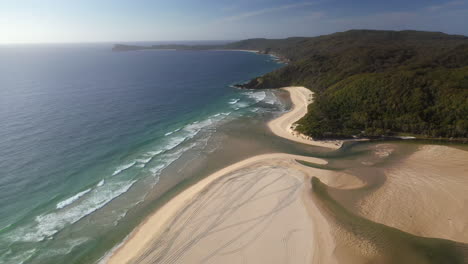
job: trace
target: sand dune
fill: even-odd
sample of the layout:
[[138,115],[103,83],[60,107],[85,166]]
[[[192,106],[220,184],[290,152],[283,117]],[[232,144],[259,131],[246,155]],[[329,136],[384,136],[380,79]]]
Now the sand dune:
[[[365,179],[344,171],[335,171],[307,166],[297,161],[304,161],[319,165],[326,165],[327,161],[317,158],[277,153],[256,156],[231,165],[207,177],[182,192],[158,210],[136,229],[128,240],[110,258],[108,263],[464,263],[468,254],[467,204],[468,176],[466,165],[468,152],[444,146],[424,146],[405,159],[390,167],[381,168],[379,179]],[[304,114],[311,94],[306,89],[289,87],[294,109],[268,124],[275,134],[297,142],[332,148],[338,148],[335,142],[317,142],[291,135],[290,126]],[[377,159],[383,160],[389,157],[391,146],[377,145],[375,153]],[[344,200],[340,204],[329,191],[346,193],[352,202]]]

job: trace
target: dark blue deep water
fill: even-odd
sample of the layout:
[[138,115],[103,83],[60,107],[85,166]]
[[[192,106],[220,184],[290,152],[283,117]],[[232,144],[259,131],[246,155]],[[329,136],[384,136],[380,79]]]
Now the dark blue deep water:
[[[56,256],[65,256],[75,247],[85,245],[91,238],[84,227],[76,237],[59,237],[60,232],[80,223],[83,217],[101,212],[112,200],[126,193],[136,182],[151,178],[152,184],[157,184],[159,173],[184,151],[197,145],[190,140],[203,129],[255,110],[255,103],[269,98],[264,92],[244,92],[229,86],[271,71],[281,66],[270,57],[247,52],[223,51],[155,51],[111,52],[111,45],[97,44],[93,45],[46,45],[0,46],[0,263],[41,263]],[[118,222],[136,201],[129,199],[128,205],[107,213],[103,225]]]

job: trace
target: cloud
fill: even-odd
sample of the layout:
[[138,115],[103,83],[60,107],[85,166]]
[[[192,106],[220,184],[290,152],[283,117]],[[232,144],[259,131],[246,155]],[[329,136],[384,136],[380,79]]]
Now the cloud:
[[280,6],[261,9],[248,12],[246,12],[235,15],[222,18],[221,21],[229,22],[232,21],[236,21],[248,18],[265,14],[270,13],[281,11],[289,9],[293,9],[303,7],[310,6],[316,4],[313,2],[303,2],[301,3],[300,3],[285,5]]
[[457,0],[453,1],[447,2],[446,3],[438,5],[433,5],[426,8],[426,10],[431,11],[437,11],[442,9],[449,8],[455,6],[463,5],[467,3],[467,1],[461,0]]

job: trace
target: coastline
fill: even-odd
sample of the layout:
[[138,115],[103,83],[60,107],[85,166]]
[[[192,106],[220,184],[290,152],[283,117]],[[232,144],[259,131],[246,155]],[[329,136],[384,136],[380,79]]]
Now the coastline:
[[299,143],[322,147],[333,149],[339,149],[343,145],[343,141],[337,140],[317,141],[294,130],[294,123],[296,122],[306,114],[308,105],[313,102],[313,97],[314,93],[305,87],[284,87],[286,88],[281,88],[289,93],[292,103],[292,110],[273,120],[268,123],[268,126],[273,133],[278,136]]
[[[463,172],[463,161],[468,152],[444,146],[428,146],[419,148],[396,167],[384,170],[383,182],[376,187],[373,179],[367,179],[348,172],[342,172],[305,166],[302,162],[319,165],[327,165],[328,161],[317,158],[281,153],[259,155],[241,161],[217,171],[184,190],[151,215],[133,231],[125,242],[113,252],[106,263],[151,263],[157,260],[173,262],[180,259],[182,263],[204,262],[207,254],[211,260],[226,263],[238,263],[248,259],[259,263],[268,258],[269,263],[284,263],[285,259],[294,263],[361,263],[367,261],[378,261],[382,263],[394,263],[394,253],[401,250],[400,246],[409,243],[421,243],[425,245],[433,237],[442,238],[451,243],[468,243],[468,237],[459,234],[468,227],[463,221],[468,215],[452,205],[463,199],[463,189],[468,183],[463,177],[440,178],[445,170],[456,176]],[[300,143],[334,149],[340,148],[343,142],[317,142],[294,134],[291,125],[306,113],[313,93],[302,87],[287,87],[293,106],[292,110],[269,122],[268,126],[275,135]],[[391,144],[378,144],[374,154],[380,158],[386,158],[394,151]],[[450,189],[453,195],[447,203],[441,196],[434,211],[432,197],[442,195],[438,186]],[[317,177],[333,194],[317,194],[310,180]],[[405,249],[399,257],[420,260],[424,263],[430,263],[421,259],[420,253]],[[293,187],[295,188],[294,197],[271,196]],[[288,201],[287,206],[279,210],[271,204],[275,200]],[[295,252],[291,254],[288,244],[289,239],[294,239]],[[253,219],[262,219],[255,227],[245,226]],[[350,203],[346,202],[349,191],[358,198]],[[407,220],[414,207],[418,208],[418,216]],[[250,234],[256,227],[268,233],[261,232],[262,236]],[[424,168],[430,164],[433,173],[427,176]],[[248,190],[238,197],[236,192],[248,186]],[[272,175],[276,176],[275,181],[262,183]],[[445,223],[439,214],[447,216],[450,224]],[[209,252],[221,245],[218,254]],[[408,190],[399,191],[400,186],[408,186]],[[356,214],[342,213],[352,209]],[[435,230],[432,220],[438,218]],[[450,157],[458,157],[454,162],[450,163]],[[355,234],[356,227],[364,234]],[[281,184],[272,184],[277,180],[282,180]],[[444,156],[433,156],[440,151]],[[425,193],[422,199],[418,198],[421,192]],[[420,179],[416,184],[412,178]],[[407,200],[415,201],[408,205]],[[244,202],[244,196],[250,196]],[[391,202],[386,198],[392,196]]]
[[118,263],[128,263],[147,247],[151,241],[166,228],[173,216],[187,203],[197,195],[207,189],[214,182],[218,179],[237,171],[253,165],[263,166],[267,161],[278,160],[287,160],[294,163],[297,158],[309,162],[324,165],[328,163],[324,160],[317,158],[280,153],[274,154],[267,154],[255,156],[244,160],[226,167],[210,175],[183,191],[164,205],[137,227],[123,244],[118,248],[114,252],[108,259],[107,263],[111,264]]
[[[288,167],[303,167],[295,161],[299,160],[321,165],[327,165],[326,161],[322,159],[282,153],[274,153],[255,156],[241,161],[226,167],[208,176],[184,190],[169,201],[146,219],[116,248],[108,256],[104,258],[104,262],[109,264],[120,263],[128,263],[150,244],[151,240],[158,236],[169,223],[171,219],[177,212],[181,208],[198,194],[209,187],[216,180],[236,171],[255,165],[264,165],[273,160],[289,162]],[[291,125],[302,117],[307,111],[307,105],[311,102],[312,92],[304,87],[286,87],[285,90],[290,93],[292,104],[292,110],[269,122],[268,126],[272,132],[276,135],[296,142],[333,149],[337,149],[341,147],[341,143],[333,142],[321,142],[308,139],[292,134]],[[304,181],[301,187],[307,186],[307,176],[300,176]],[[316,221],[324,223],[323,219]],[[301,200],[304,200],[304,193],[302,196]],[[308,215],[312,219],[309,211]],[[298,170],[304,173],[302,169]]]

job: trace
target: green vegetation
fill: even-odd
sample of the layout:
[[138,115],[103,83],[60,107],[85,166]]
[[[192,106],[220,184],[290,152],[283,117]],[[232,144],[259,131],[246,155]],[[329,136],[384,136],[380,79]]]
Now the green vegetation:
[[219,46],[185,46],[175,45],[153,46],[148,48],[207,49],[248,49],[281,56],[289,64],[280,69],[255,79],[239,87],[257,89],[290,86],[304,86],[315,92],[315,103],[310,105],[308,114],[298,122],[298,131],[318,139],[337,137],[397,135],[417,135],[427,138],[468,138],[468,37],[437,32],[352,30],[323,36],[306,38],[302,37],[282,39],[250,39]]
[[468,247],[465,243],[460,243],[449,240],[416,236],[382,224],[374,222],[350,212],[330,196],[326,185],[321,182],[318,178],[312,177],[312,190],[315,196],[319,198],[327,213],[335,219],[339,225],[352,234],[361,241],[366,241],[373,244],[379,252],[384,252],[380,259],[376,260],[369,260],[373,263],[425,263],[429,264],[458,263],[466,263],[468,252]]
[[[271,88],[294,85],[301,85],[309,88],[316,93],[316,102],[309,107],[309,113],[299,122],[298,131],[316,138],[408,134],[420,135],[425,137],[468,138],[468,37],[432,32],[404,31],[384,31],[354,30],[320,37],[280,40],[276,46],[271,42],[271,51],[285,54],[291,61],[289,65],[252,81],[244,86],[248,88]],[[259,41],[257,48],[265,46],[265,41]]]
[[403,69],[380,73],[370,73],[356,74],[336,83],[320,94],[317,102],[309,107],[309,114],[301,120],[299,128],[302,132],[318,138],[326,136],[345,137],[349,135],[364,135],[368,136],[391,135],[395,133],[407,133],[423,135],[431,137],[467,137],[468,127],[468,67],[451,69],[445,68],[409,70]]

